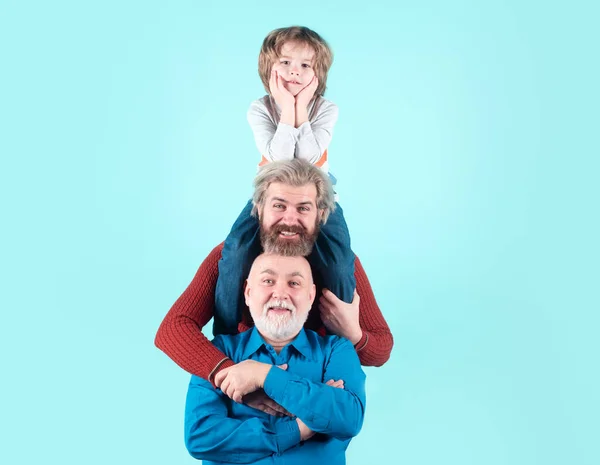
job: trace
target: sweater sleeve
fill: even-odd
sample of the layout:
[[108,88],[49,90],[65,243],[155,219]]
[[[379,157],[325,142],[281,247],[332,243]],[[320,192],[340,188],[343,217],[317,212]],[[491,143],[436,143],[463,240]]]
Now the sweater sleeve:
[[317,163],[328,148],[332,138],[333,130],[338,118],[338,107],[332,102],[322,99],[320,106],[314,119],[309,122],[306,122],[297,128],[297,141],[295,151],[295,157],[304,159],[312,163]]
[[355,275],[357,292],[360,297],[359,323],[364,335],[359,342],[355,345],[360,361],[363,366],[381,366],[389,359],[393,344],[393,337],[389,328],[378,306],[369,281],[364,269],[358,257],[355,257]]
[[218,276],[218,262],[221,256],[223,243],[215,247],[200,266],[192,281],[168,312],[161,324],[155,338],[155,345],[164,352],[176,363],[186,371],[207,380],[216,372],[215,368],[223,368],[234,364],[205,337],[201,330],[210,320],[213,315],[215,289]]
[[334,103],[324,99],[320,99],[319,106],[315,116],[310,122],[306,122],[297,128],[274,120],[262,98],[251,103],[247,114],[247,118],[254,135],[256,146],[263,157],[268,161],[290,160],[294,158],[304,159],[313,164],[319,161],[327,149],[333,134],[333,130],[338,118],[338,107]]
[[294,156],[298,134],[298,130],[292,126],[282,123],[276,124],[261,98],[251,103],[250,107],[247,113],[247,119],[252,130],[257,148],[262,156],[269,161],[292,160]]

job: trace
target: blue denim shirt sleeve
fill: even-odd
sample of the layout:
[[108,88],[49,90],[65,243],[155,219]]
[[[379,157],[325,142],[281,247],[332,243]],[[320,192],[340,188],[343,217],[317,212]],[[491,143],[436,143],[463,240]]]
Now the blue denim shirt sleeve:
[[299,429],[295,420],[290,418],[286,418],[270,427],[264,424],[259,417],[242,420],[228,417],[228,400],[224,394],[214,389],[210,383],[193,375],[190,383],[186,400],[185,417],[185,443],[190,455],[197,459],[235,463],[248,463],[256,461],[274,454],[280,453],[300,443],[300,436]]
[[353,346],[347,339],[335,338],[326,365],[323,377],[323,382],[331,379],[344,381],[344,389],[332,387],[320,382],[314,382],[275,367],[270,370],[264,384],[264,389],[267,395],[300,419],[313,431],[329,435],[344,440],[357,435],[361,428],[363,422],[366,402],[365,389],[365,375],[361,368],[359,359]]

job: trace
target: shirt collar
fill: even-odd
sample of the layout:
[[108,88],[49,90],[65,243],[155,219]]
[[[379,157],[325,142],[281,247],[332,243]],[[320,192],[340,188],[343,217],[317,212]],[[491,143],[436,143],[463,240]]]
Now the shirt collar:
[[255,327],[248,331],[252,331],[249,338],[245,346],[242,356],[242,360],[246,360],[250,358],[250,356],[260,349],[265,343],[262,337]]
[[309,359],[311,358],[311,346],[308,339],[304,328],[302,328],[297,336],[289,345],[293,346],[296,350],[306,358]]
[[[266,345],[266,343],[260,334],[257,328],[253,327],[249,338],[242,354],[243,360],[249,359],[251,355],[258,351],[262,346]],[[311,347],[304,328],[302,328],[296,338],[291,342],[288,345],[292,346],[301,354],[305,357],[311,359]]]

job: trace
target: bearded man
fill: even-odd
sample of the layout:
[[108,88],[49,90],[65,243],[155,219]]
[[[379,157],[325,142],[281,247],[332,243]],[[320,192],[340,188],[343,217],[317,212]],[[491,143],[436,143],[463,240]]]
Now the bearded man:
[[[289,161],[274,162],[262,167],[255,180],[254,194],[250,205],[260,222],[261,245],[267,252],[281,254],[304,254],[309,252],[319,232],[319,225],[328,220],[329,214],[335,206],[333,189],[329,177],[318,168],[303,160],[294,159]],[[247,311],[239,313],[233,305],[228,314],[214,314],[215,293],[223,244],[220,244],[212,251],[199,268],[193,280],[165,317],[156,335],[155,344],[185,370],[212,383],[214,387],[219,387],[226,375],[243,385],[241,377],[232,375],[236,372],[247,373],[216,345],[209,341],[200,330],[214,317],[214,333],[249,331],[254,324]],[[366,366],[379,366],[388,361],[393,344],[392,334],[378,306],[366,274],[359,259],[354,256],[355,298],[350,304],[338,299],[334,293],[320,285],[320,275],[325,272],[335,274],[335,266],[328,266],[326,270],[313,270],[319,298],[314,300],[314,306],[304,326],[323,336],[328,332],[350,340],[362,364]],[[272,411],[268,404],[253,405],[265,411]],[[247,269],[242,276],[248,276]],[[242,240],[254,240],[249,237]]]
[[[290,465],[312,463],[344,464],[346,450],[350,441],[360,430],[364,419],[365,403],[364,375],[356,352],[349,340],[333,335],[323,336],[303,328],[316,294],[310,266],[305,258],[263,254],[254,261],[247,280],[244,296],[254,323],[254,328],[236,335],[220,335],[212,343],[236,364],[237,370],[230,370],[221,382],[220,390],[204,379],[192,375],[187,395],[185,415],[185,442],[190,455],[209,464],[249,463],[258,464],[284,463]],[[267,396],[283,408],[280,412],[263,412],[241,403],[244,395],[262,397]],[[244,388],[238,391],[236,376],[241,379]]]

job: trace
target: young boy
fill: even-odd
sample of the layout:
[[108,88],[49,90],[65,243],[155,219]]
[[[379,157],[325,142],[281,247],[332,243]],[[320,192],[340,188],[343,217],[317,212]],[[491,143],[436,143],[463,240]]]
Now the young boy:
[[[259,152],[263,156],[259,166],[278,160],[304,159],[326,171],[335,185],[335,179],[329,171],[327,151],[338,115],[338,106],[322,97],[326,89],[327,75],[333,59],[331,50],[326,42],[315,32],[305,27],[295,27],[275,29],[264,39],[259,56],[259,75],[268,94],[252,103],[247,115]],[[242,294],[243,279],[248,274],[251,262],[261,253],[258,219],[252,213],[252,203],[250,200],[233,226],[224,246],[219,266],[219,275],[215,296],[215,319],[213,330],[215,334],[236,334],[244,305]],[[314,249],[308,258],[316,278],[340,299],[348,303],[352,302],[356,283],[354,276],[354,255],[350,247],[350,237],[341,207],[337,206],[321,228]]]

